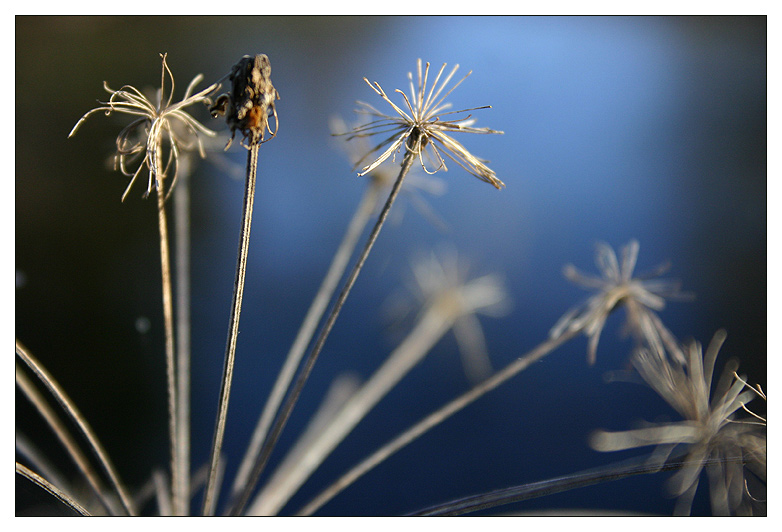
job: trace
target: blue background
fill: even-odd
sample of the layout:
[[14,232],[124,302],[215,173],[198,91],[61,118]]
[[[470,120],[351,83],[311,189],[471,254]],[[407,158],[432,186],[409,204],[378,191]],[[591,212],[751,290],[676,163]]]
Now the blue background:
[[[167,438],[155,201],[141,199],[141,186],[119,203],[127,181],[106,164],[125,118],[94,116],[72,140],[65,137],[81,115],[106,97],[101,84],[159,87],[161,52],[167,52],[180,99],[189,79],[202,72],[207,83],[222,77],[243,54],[267,53],[278,92],[279,136],[262,148],[236,370],[226,436],[230,480],[270,387],[364,188],[327,127],[333,115],[352,122],[356,99],[390,111],[362,80],[378,81],[387,92],[408,87],[406,76],[419,57],[438,68],[444,62],[474,73],[450,97],[455,109],[492,105],[474,114],[478,124],[506,134],[458,137],[471,152],[487,160],[508,188],[498,191],[456,167],[436,176],[448,186],[445,195],[426,199],[448,229],[439,229],[402,197],[354,288],[272,460],[292,444],[335,376],[349,370],[367,378],[396,344],[380,309],[410,276],[410,260],[418,253],[449,242],[473,267],[474,274],[502,273],[515,305],[505,318],[481,318],[494,368],[500,369],[542,341],[559,316],[588,295],[560,274],[566,262],[594,274],[594,242],[603,240],[617,249],[633,238],[640,240],[639,273],[671,260],[671,276],[696,295],[695,302],[670,304],[660,316],[677,336],[707,343],[719,327],[729,332],[722,356],[738,356],[751,382],[766,382],[766,17],[380,17],[160,17],[16,17],[16,333],[72,395],[108,449],[123,477],[135,487],[147,480],[153,467],[167,467]],[[609,319],[593,368],[586,365],[586,339],[578,338],[392,457],[321,509],[326,515],[395,515],[458,497],[562,475],[646,452],[603,454],[590,450],[586,437],[597,428],[624,430],[637,421],[677,417],[645,386],[603,382],[605,373],[627,367],[631,344],[619,337],[622,316]],[[221,133],[216,148],[192,176],[193,282],[193,457],[196,467],[207,462],[222,366],[241,212],[245,151],[236,145],[220,156],[226,128],[199,109],[195,115]],[[376,408],[317,471],[284,511],[292,512],[364,456],[431,411],[468,389],[451,333]],[[671,514],[673,501],[664,497],[664,474],[579,490],[501,509],[518,512],[552,508],[584,508]],[[17,397],[17,424],[47,449],[48,435]],[[705,479],[693,512],[709,514]],[[137,318],[151,320],[148,333],[135,329]]]

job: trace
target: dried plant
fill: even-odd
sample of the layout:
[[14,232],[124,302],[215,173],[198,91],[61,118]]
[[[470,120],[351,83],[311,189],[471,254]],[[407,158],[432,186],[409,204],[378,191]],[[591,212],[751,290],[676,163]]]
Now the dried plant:
[[[232,131],[231,141],[237,128],[244,134],[243,145],[248,149],[247,170],[241,228],[232,304],[219,401],[211,452],[210,467],[202,508],[202,515],[213,515],[216,499],[217,481],[220,456],[225,430],[232,380],[248,257],[259,150],[267,130],[272,134],[268,141],[275,136],[279,125],[274,101],[280,97],[271,80],[271,66],[268,58],[264,53],[253,56],[245,56],[233,67],[229,77],[231,84],[231,93],[220,96],[212,108],[213,116],[226,114],[226,120]],[[273,132],[269,129],[268,118],[270,114],[274,115],[276,124]],[[230,139],[225,149],[230,146]]]
[[[187,87],[183,100],[173,105],[174,79],[166,61],[167,54],[161,54],[162,63],[161,86],[158,92],[158,102],[155,106],[135,87],[127,85],[116,91],[111,90],[104,81],[104,89],[111,94],[110,99],[84,115],[69,133],[70,138],[91,114],[102,110],[107,116],[115,112],[139,117],[121,130],[116,140],[117,150],[115,165],[125,176],[131,176],[131,180],[122,197],[123,201],[141,171],[146,167],[148,171],[148,182],[145,198],[154,188],[157,192],[158,219],[160,242],[163,311],[166,336],[166,357],[169,403],[169,428],[171,444],[172,476],[171,480],[176,514],[184,514],[189,480],[189,454],[187,409],[183,405],[185,398],[177,396],[178,391],[187,391],[185,383],[190,377],[182,372],[182,367],[189,367],[188,360],[175,360],[173,304],[168,226],[164,200],[173,189],[179,168],[180,151],[197,149],[201,157],[206,156],[199,133],[214,137],[216,133],[203,126],[183,109],[197,103],[210,104],[209,95],[220,87],[216,83],[197,93],[191,93],[204,76],[197,75]],[[136,170],[131,173],[126,168],[127,163],[141,156]],[[164,183],[173,165],[173,175],[166,191]],[[171,86],[167,98],[164,93],[167,76]],[[168,142],[168,157],[163,156],[163,145]],[[179,133],[182,126],[187,135]],[[188,357],[189,353],[182,353],[181,357]]]
[[606,243],[598,243],[595,262],[603,277],[597,277],[580,273],[573,265],[567,265],[564,269],[564,276],[575,283],[598,292],[583,304],[575,307],[569,311],[552,327],[550,334],[553,339],[566,331],[581,330],[589,337],[588,360],[590,364],[595,364],[597,347],[606,319],[613,310],[623,304],[628,314],[627,326],[641,341],[659,348],[665,343],[671,344],[672,336],[653,312],[664,309],[666,299],[684,299],[690,296],[680,292],[680,282],[654,278],[669,270],[667,264],[657,267],[652,273],[638,277],[633,276],[639,250],[638,242],[633,240],[621,249],[622,260],[620,264],[613,250]]
[[[341,124],[333,133],[352,141],[348,152],[360,175],[369,177],[366,191],[296,336],[260,416],[228,495],[219,491],[225,469],[223,447],[243,297],[260,145],[277,135],[279,120],[269,57],[261,54],[243,57],[222,80],[193,95],[201,75],[190,83],[181,102],[173,103],[174,80],[164,55],[157,105],[129,85],[115,91],[104,85],[111,98],[79,119],[71,135],[96,111],[136,116],[117,136],[116,168],[131,179],[122,200],[144,168],[149,172],[146,194],[157,191],[160,240],[171,462],[167,470],[150,465],[149,481],[137,491],[125,486],[95,433],[55,379],[17,339],[16,385],[50,426],[91,491],[80,491],[20,434],[17,439],[17,474],[38,486],[77,514],[137,515],[153,497],[160,515],[189,515],[195,495],[203,489],[201,515],[274,515],[281,512],[310,476],[354,428],[416,367],[449,330],[454,332],[471,388],[417,421],[361,460],[297,511],[299,515],[312,515],[364,474],[419,437],[581,334],[588,337],[588,363],[595,363],[598,342],[607,320],[620,307],[627,311],[626,327],[637,342],[633,362],[636,372],[684,419],[621,432],[595,431],[590,442],[595,450],[610,451],[655,445],[651,457],[482,494],[420,510],[419,515],[454,515],[640,474],[675,471],[669,483],[679,513],[688,513],[703,471],[709,476],[712,507],[714,514],[750,514],[757,502],[746,480],[766,481],[766,420],[747,407],[752,400],[766,395],[736,373],[737,364],[730,361],[712,391],[717,355],[726,335],[718,331],[704,356],[699,343],[681,344],[659,317],[668,300],[688,299],[677,282],[658,278],[668,267],[659,267],[647,276],[634,276],[640,244],[633,239],[617,254],[606,244],[598,244],[596,262],[601,276],[584,275],[568,264],[566,278],[597,293],[566,313],[539,344],[497,371],[488,360],[489,344],[477,315],[505,316],[509,308],[504,279],[496,274],[470,278],[457,253],[427,253],[412,265],[411,293],[415,301],[405,311],[414,318],[410,331],[364,383],[352,377],[338,377],[306,431],[271,475],[261,481],[302,390],[416,160],[426,175],[447,170],[446,156],[479,179],[499,189],[506,186],[486,164],[450,136],[455,133],[497,134],[503,132],[475,127],[471,112],[489,106],[453,111],[446,99],[471,73],[449,87],[459,65],[445,75],[445,63],[429,81],[429,63],[417,62],[417,80],[409,73],[409,94],[399,90],[405,105],[395,105],[378,83],[364,80],[397,114],[390,116],[361,101],[359,113],[371,120],[349,131]],[[191,471],[189,448],[189,322],[186,308],[189,261],[186,230],[177,231],[177,244],[185,244],[177,255],[179,320],[174,328],[165,206],[178,174],[187,170],[185,152],[205,153],[201,135],[215,135],[183,109],[197,103],[207,105],[214,116],[224,116],[231,134],[226,150],[239,130],[248,153],[243,212],[232,302],[210,458]],[[373,213],[378,217],[349,272],[347,265]],[[226,77],[231,88],[212,103],[211,98]],[[187,204],[175,212],[178,223],[188,224]],[[365,140],[380,133],[385,140],[372,147]],[[174,357],[175,328],[181,345]],[[402,154],[398,171],[388,167]],[[188,194],[180,186],[173,195]],[[340,292],[335,290],[347,270]]]
[[[700,345],[694,341],[683,347],[684,361],[668,353],[643,349],[638,351],[633,360],[633,364],[645,382],[657,392],[684,420],[677,422],[648,424],[642,428],[620,432],[597,431],[591,438],[592,447],[601,451],[613,451],[652,445],[658,446],[648,461],[651,465],[662,466],[680,445],[687,448],[686,465],[670,479],[668,486],[672,495],[679,497],[676,513],[689,514],[701,472],[705,468],[709,476],[712,511],[717,515],[728,515],[734,513],[751,513],[750,495],[746,488],[744,471],[747,467],[766,481],[766,449],[765,420],[748,410],[746,405],[758,396],[766,398],[761,392],[747,386],[746,382],[735,373],[738,363],[734,360],[729,362],[713,390],[712,383],[717,356],[726,336],[725,331],[717,331],[704,355]],[[735,414],[743,409],[752,417],[736,418]]]
[[[160,188],[173,167],[173,172],[167,194],[171,192],[176,181],[180,152],[197,150],[201,157],[206,157],[200,135],[215,136],[216,132],[207,128],[183,109],[197,103],[210,104],[209,95],[219,88],[219,84],[214,84],[192,95],[196,85],[202,81],[203,75],[196,76],[189,84],[181,101],[173,104],[174,79],[166,61],[166,54],[161,54],[162,62],[161,85],[157,95],[157,104],[153,104],[144,94],[133,86],[127,85],[118,90],[112,90],[105,81],[104,88],[111,96],[109,100],[88,112],[78,121],[69,134],[73,136],[88,117],[100,111],[107,116],[117,113],[138,117],[120,131],[116,139],[117,152],[115,156],[115,167],[131,179],[122,197],[123,201],[143,169],[148,169],[148,181],[145,196],[149,195],[154,188]],[[128,166],[140,158],[136,170],[130,171]],[[166,77],[170,82],[170,89],[166,97]],[[168,143],[168,157],[164,156],[163,148]]]
[[[387,144],[391,143],[375,161],[363,167],[359,175],[364,175],[370,172],[385,160],[399,152],[404,144],[405,149],[417,156],[424,171],[431,174],[447,168],[442,152],[471,174],[499,189],[505,186],[492,170],[485,165],[486,161],[476,157],[447,133],[460,132],[482,134],[502,134],[502,131],[472,127],[474,120],[470,115],[444,120],[440,118],[444,116],[491,108],[487,106],[448,112],[452,105],[444,101],[471,73],[467,74],[444,94],[442,93],[460,66],[455,66],[438,87],[438,84],[447,64],[442,65],[427,94],[429,62],[422,73],[422,63],[420,58],[417,63],[417,90],[413,85],[413,73],[408,73],[410,88],[409,96],[399,89],[395,91],[402,94],[409,113],[392,102],[377,81],[371,84],[366,77],[365,82],[394,109],[398,115],[388,115],[379,111],[367,102],[358,102],[361,107],[357,112],[376,118],[370,122],[354,129],[349,138],[371,136],[391,132],[390,136],[368,152],[355,166],[360,165]],[[428,170],[423,160],[425,152],[429,153],[436,166],[432,171]]]
[[[257,456],[248,481],[231,506],[230,515],[241,514],[249,500],[251,495],[286,424],[317,359],[364,264],[372,249],[416,157],[421,159],[422,151],[428,144],[428,140],[417,137],[437,134],[437,118],[432,116],[431,91],[425,105],[421,101],[425,83],[421,82],[420,88],[422,92],[417,105],[421,114],[421,121],[411,125],[409,131],[403,132],[399,141],[394,143],[387,153],[389,154],[399,148],[403,140],[409,138],[399,174],[371,232],[352,270],[348,276],[311,350],[304,360],[298,377],[291,387],[287,398],[280,408],[278,416]],[[443,109],[442,101],[451,91],[440,97],[440,93],[450,77],[449,77],[433,97],[441,99],[433,106],[439,111]],[[364,169],[361,175],[370,172],[386,159],[387,155]],[[442,142],[447,141],[454,142],[439,131],[437,138]],[[462,148],[464,158],[468,156],[479,162]],[[480,174],[487,180],[492,172],[486,168],[490,174]],[[499,189],[498,181],[494,185]]]

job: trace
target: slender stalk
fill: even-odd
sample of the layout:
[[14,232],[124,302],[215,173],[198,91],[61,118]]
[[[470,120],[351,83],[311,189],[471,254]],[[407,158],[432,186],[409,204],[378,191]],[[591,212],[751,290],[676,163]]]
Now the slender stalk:
[[202,514],[208,516],[213,507],[218,471],[218,464],[223,441],[233,372],[236,345],[246,272],[255,189],[259,146],[259,142],[250,142],[247,165],[247,175],[243,208],[243,217],[238,254],[231,315],[229,321],[229,326],[217,416],[212,445],[209,474],[203,501]]
[[82,516],[90,516],[90,513],[65,493],[50,483],[45,479],[20,463],[16,462],[16,473],[26,478],[46,491],[56,498],[61,502]]
[[[168,395],[168,404],[172,481],[172,498],[174,502],[174,515],[184,515],[183,501],[185,496],[181,491],[181,463],[178,458],[179,446],[177,403],[177,389],[174,344],[173,305],[168,230],[165,208],[165,194],[161,185],[162,177],[158,177],[157,198],[159,232],[160,236],[160,246],[163,312],[165,336],[165,347]],[[157,176],[163,175],[156,171]]]
[[167,485],[168,481],[164,472],[159,469],[155,469],[152,473],[152,479],[158,511],[160,516],[173,516],[173,504],[171,498],[172,494]]
[[428,308],[409,335],[405,338],[367,382],[354,394],[327,426],[323,428],[309,448],[305,458],[298,461],[297,466],[286,472],[284,476],[275,475],[258,495],[249,511],[250,515],[276,515],[294,493],[333,450],[383,397],[428,353],[433,346],[452,327],[456,314],[444,312],[435,305]]
[[344,272],[360,236],[377,204],[381,185],[380,181],[372,180],[361,201],[332,260],[331,264],[310,306],[279,374],[254,431],[250,443],[242,461],[232,487],[232,497],[237,496],[243,486],[247,484],[252,466],[258,455],[269,428],[308,345]]
[[187,157],[181,160],[187,167],[179,167],[178,190],[174,198],[175,224],[176,304],[176,337],[177,399],[177,424],[178,444],[176,456],[178,462],[179,480],[175,494],[180,498],[174,503],[177,508],[184,511],[185,515],[189,515],[190,469],[190,356],[191,352],[190,335],[191,328],[190,323],[190,202],[190,166]]
[[577,329],[548,340],[540,344],[535,348],[473,388],[445,405],[405,431],[376,451],[351,469],[299,511],[298,515],[310,515],[316,511],[344,489],[371,469],[430,429],[473,402],[477,399],[500,385],[581,332]]
[[[687,465],[687,461],[676,461],[660,465],[648,463],[648,456],[635,458],[618,463],[547,480],[497,490],[452,501],[438,505],[410,514],[412,516],[455,516],[513,503],[546,496],[574,489],[607,482],[619,480],[633,476],[677,470]],[[718,463],[725,460],[706,459],[707,463]]]
[[64,491],[69,492],[73,491],[71,482],[50,462],[47,456],[42,452],[22,433],[17,429],[15,433],[15,450],[18,456],[22,458],[41,475]]
[[77,408],[53,378],[26,349],[17,339],[16,344],[16,353],[22,360],[36,375],[52,394],[64,410],[74,421],[90,445],[92,450],[117,493],[124,508],[128,515],[135,515],[136,513],[131,499],[119,478],[104,449],[98,440],[91,428]]
[[17,364],[16,373],[16,386],[21,390],[47,423],[83,475],[98,500],[104,507],[110,515],[122,515],[122,510],[112,500],[104,490],[98,475],[87,458],[81,451],[76,441],[54,411]]
[[238,502],[234,504],[230,512],[231,515],[240,515],[246,505],[252,492],[285,425],[324,344],[375,242],[393,204],[400,190],[405,177],[409,171],[417,154],[407,149],[399,175],[358,260],[348,277],[339,296],[326,321],[294,384],[278,416],[255,464],[250,480],[244,487]]
[[[212,495],[211,505],[203,510],[203,514],[211,516],[215,514],[215,508],[220,495],[220,492],[224,477],[225,469],[225,457],[221,456],[218,461],[217,467],[217,471],[215,475],[215,488],[213,496]],[[205,478],[204,483],[208,479],[207,474],[211,472],[211,468],[203,474]]]
[[[309,419],[305,428],[297,438],[294,445],[288,450],[284,458],[276,468],[273,477],[263,484],[263,491],[275,493],[271,485],[283,486],[287,482],[291,475],[297,475],[297,471],[302,467],[302,462],[308,462],[314,444],[319,441],[322,433],[340,413],[345,405],[360,387],[362,383],[357,376],[348,373],[339,375],[332,381],[324,397],[319,403],[317,409]],[[251,515],[257,515],[252,504],[246,514]],[[255,501],[259,501],[259,496],[255,496]]]

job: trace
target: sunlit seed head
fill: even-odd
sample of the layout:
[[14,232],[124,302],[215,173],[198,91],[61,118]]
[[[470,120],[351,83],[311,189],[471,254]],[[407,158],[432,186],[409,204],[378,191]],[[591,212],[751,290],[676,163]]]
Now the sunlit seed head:
[[[401,193],[407,196],[414,209],[435,227],[442,230],[447,230],[447,223],[443,221],[426,199],[425,195],[442,196],[446,190],[446,183],[439,177],[412,169],[405,178]],[[366,175],[375,189],[390,189],[395,182],[398,172],[392,169],[391,165],[387,163],[380,165]],[[366,137],[358,137],[349,142],[339,142],[339,147],[344,151],[352,165],[356,165],[370,147]],[[337,137],[349,134],[350,129],[344,121],[338,117],[332,117],[329,122],[329,127],[332,135]],[[402,212],[398,206],[396,211],[392,212],[390,216],[396,216],[395,221],[401,220]]]
[[[162,190],[164,179],[171,177],[168,193],[173,189],[179,167],[178,160],[182,150],[197,150],[201,157],[206,156],[199,134],[214,136],[215,132],[204,126],[183,109],[197,103],[212,104],[208,96],[220,86],[214,84],[195,94],[192,93],[196,85],[203,79],[202,75],[195,76],[187,88],[182,101],[173,104],[174,79],[166,61],[167,54],[161,54],[162,63],[161,86],[158,92],[157,104],[153,104],[142,92],[128,84],[117,90],[113,90],[104,81],[104,89],[110,94],[110,98],[81,117],[69,134],[74,135],[85,120],[94,113],[101,111],[107,116],[115,112],[137,117],[120,131],[116,139],[115,167],[131,179],[122,197],[123,202],[144,167],[148,170],[148,182],[145,197],[154,189]],[[171,86],[166,95],[166,81],[168,77]],[[167,157],[163,152],[167,145]]]
[[[472,127],[473,120],[470,115],[451,118],[448,116],[491,107],[487,106],[448,112],[452,104],[444,102],[445,98],[469,76],[471,71],[449,89],[445,90],[458,68],[458,64],[441,80],[446,64],[442,66],[429,87],[429,62],[423,70],[420,58],[417,63],[417,89],[413,82],[413,73],[408,73],[410,84],[409,95],[397,88],[396,92],[402,95],[405,104],[401,107],[392,102],[379,83],[363,78],[370,88],[393,108],[397,115],[384,114],[368,103],[359,102],[360,108],[357,112],[374,117],[372,121],[353,130],[347,138],[366,137],[382,134],[391,134],[371,149],[359,160],[357,167],[363,164],[382,149],[386,148],[374,161],[362,167],[359,175],[365,175],[389,158],[393,160],[403,147],[418,158],[424,171],[431,174],[441,170],[448,170],[443,154],[479,179],[491,184],[496,188],[501,188],[505,185],[487,165],[485,160],[477,158],[448,134],[457,132],[487,134],[502,134],[502,131]],[[425,155],[434,165],[429,167],[424,161]]]

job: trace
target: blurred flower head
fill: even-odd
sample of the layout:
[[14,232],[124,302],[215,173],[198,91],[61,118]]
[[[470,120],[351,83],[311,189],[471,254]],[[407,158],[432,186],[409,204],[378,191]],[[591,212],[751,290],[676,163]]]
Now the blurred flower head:
[[[487,106],[457,111],[445,111],[451,108],[451,103],[443,103],[446,97],[472,73],[470,72],[452,87],[443,93],[459,66],[455,66],[440,83],[446,64],[442,65],[427,93],[429,62],[423,70],[420,58],[417,63],[418,84],[415,89],[412,73],[408,73],[410,84],[410,96],[397,89],[404,99],[407,111],[393,103],[377,82],[371,83],[364,77],[365,82],[394,109],[397,115],[389,115],[381,112],[368,103],[358,102],[361,107],[357,112],[375,117],[372,121],[353,130],[348,139],[391,133],[388,137],[373,148],[358,161],[357,168],[386,145],[391,143],[375,161],[363,167],[358,175],[365,175],[399,151],[404,143],[406,149],[417,156],[424,171],[431,174],[447,168],[443,153],[477,178],[490,184],[499,189],[505,185],[487,165],[486,161],[476,157],[457,141],[452,138],[448,133],[459,132],[486,134],[502,134],[503,132],[489,129],[471,127],[475,120],[469,115],[441,121],[442,117],[491,107]],[[427,169],[423,159],[425,151],[436,167],[432,170]]]
[[[122,197],[123,201],[144,167],[148,169],[148,182],[145,197],[155,188],[160,191],[165,177],[173,176],[168,189],[169,194],[175,183],[179,166],[180,152],[197,150],[201,157],[206,157],[200,135],[215,136],[215,132],[204,126],[183,109],[196,103],[210,104],[209,94],[219,88],[217,83],[193,95],[194,87],[204,78],[199,73],[188,86],[182,101],[173,104],[174,78],[166,62],[166,54],[161,54],[162,63],[161,86],[157,95],[157,105],[153,104],[145,95],[133,86],[126,85],[118,90],[112,90],[105,81],[104,88],[111,96],[107,101],[83,115],[71,131],[69,137],[74,135],[83,122],[92,114],[101,111],[108,117],[115,112],[138,117],[120,131],[116,140],[115,167],[131,179]],[[168,76],[171,86],[166,98],[165,82]],[[168,144],[168,157],[163,156],[164,144]],[[131,171],[127,167],[137,162],[137,167]]]
[[608,316],[620,304],[624,305],[628,314],[627,326],[641,342],[659,349],[675,345],[675,340],[653,311],[659,311],[664,308],[666,299],[684,299],[690,296],[680,292],[680,283],[673,280],[653,279],[668,270],[669,265],[662,265],[646,276],[633,277],[640,244],[633,240],[621,249],[621,264],[612,248],[604,243],[598,243],[595,261],[601,273],[600,277],[580,273],[573,265],[566,265],[563,273],[569,280],[583,287],[598,292],[584,303],[569,310],[550,330],[550,337],[558,337],[564,333],[580,330],[589,337],[588,362],[594,365],[598,342]]
[[[756,397],[765,397],[762,392],[751,387],[735,373],[738,363],[734,360],[727,363],[720,378],[712,392],[712,380],[717,356],[726,336],[725,331],[717,331],[704,356],[700,343],[693,342],[683,348],[685,359],[684,363],[666,353],[642,349],[634,355],[633,364],[645,382],[657,392],[684,420],[676,422],[648,424],[642,428],[619,432],[598,431],[591,436],[591,446],[600,451],[614,451],[652,445],[658,446],[649,461],[662,467],[677,446],[685,446],[687,450],[685,464],[669,481],[668,486],[673,496],[679,497],[676,513],[689,514],[693,497],[698,485],[701,472],[705,468],[709,477],[712,511],[717,515],[749,512],[751,497],[746,486],[745,467],[764,480],[766,476],[766,421],[748,410],[746,405]],[[740,410],[744,410],[752,415],[736,420],[735,415]]]
[[502,316],[509,311],[511,303],[502,278],[495,273],[469,279],[469,265],[451,248],[443,247],[413,261],[411,265],[413,276],[407,290],[416,300],[396,300],[395,313],[403,316],[417,310],[419,314],[434,311],[453,321],[453,331],[456,338],[466,375],[473,382],[478,382],[485,378],[493,371],[488,355],[484,334],[477,315]]

